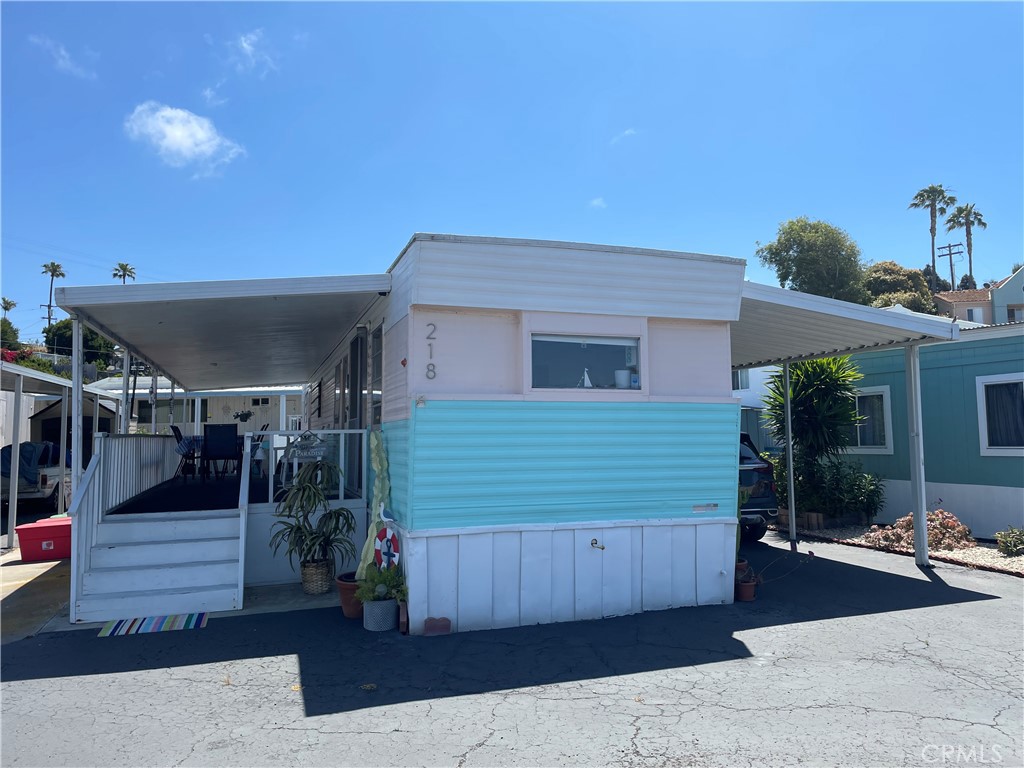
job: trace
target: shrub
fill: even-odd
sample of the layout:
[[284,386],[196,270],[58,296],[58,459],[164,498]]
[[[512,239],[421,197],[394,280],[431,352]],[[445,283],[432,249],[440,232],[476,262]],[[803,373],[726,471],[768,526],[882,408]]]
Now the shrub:
[[[821,512],[827,517],[833,519],[851,515],[859,516],[865,523],[870,523],[880,510],[884,499],[884,484],[878,476],[863,472],[861,464],[847,460],[832,459],[820,463],[813,477],[805,476],[798,468],[794,481],[798,507],[802,509]],[[781,507],[789,508],[785,456],[769,459],[773,465],[777,499]]]
[[998,551],[1003,554],[1010,557],[1024,555],[1024,528],[1017,528],[1010,525],[1006,531],[997,532],[995,535]]
[[[926,514],[929,550],[950,550],[972,548],[977,545],[968,528],[964,525],[951,513],[940,509]],[[875,526],[863,537],[867,543],[883,549],[912,551],[914,547],[914,538],[913,515],[909,515],[899,519],[891,526],[885,527]]]

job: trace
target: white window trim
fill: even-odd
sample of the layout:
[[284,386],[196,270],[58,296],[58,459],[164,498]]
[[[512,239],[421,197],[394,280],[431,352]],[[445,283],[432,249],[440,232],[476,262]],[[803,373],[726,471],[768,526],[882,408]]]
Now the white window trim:
[[985,393],[985,386],[991,384],[1019,382],[1024,383],[1024,373],[1008,373],[976,377],[976,391],[979,437],[980,455],[985,456],[1024,457],[1024,447],[990,447],[988,444],[987,415]]
[[857,396],[864,396],[881,394],[883,398],[883,423],[885,434],[885,444],[881,446],[850,446],[847,451],[852,454],[869,455],[890,455],[894,454],[891,407],[890,385],[880,385],[878,386],[865,387],[857,389]]
[[[524,312],[522,326],[523,392],[526,399],[551,399],[554,394],[558,400],[567,395],[583,401],[633,399],[649,396],[649,362],[647,358],[647,319],[639,317],[596,315],[564,315],[552,313]],[[533,388],[532,383],[532,340],[534,335],[617,337],[638,340],[640,389]]]

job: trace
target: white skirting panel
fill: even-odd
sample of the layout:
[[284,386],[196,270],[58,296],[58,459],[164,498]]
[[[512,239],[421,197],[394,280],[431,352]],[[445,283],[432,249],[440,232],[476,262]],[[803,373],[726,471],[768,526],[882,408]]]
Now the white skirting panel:
[[[1009,526],[1024,527],[1024,488],[932,482],[928,481],[926,485],[926,505],[928,510],[941,509],[952,513],[963,523],[968,526],[975,537],[993,539],[996,532],[1007,530]],[[885,500],[883,509],[876,518],[877,523],[890,523],[911,513],[910,481],[885,480]]]
[[545,526],[531,525],[518,529],[507,526],[483,529],[408,532],[399,528],[403,561],[409,590],[410,632],[421,635],[427,617],[451,619],[453,632],[600,618],[687,606],[729,603],[733,600],[736,524],[733,520],[674,520]]

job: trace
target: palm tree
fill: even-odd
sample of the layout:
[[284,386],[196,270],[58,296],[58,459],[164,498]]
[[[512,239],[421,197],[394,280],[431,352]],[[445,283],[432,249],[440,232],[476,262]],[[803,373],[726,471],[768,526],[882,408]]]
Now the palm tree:
[[126,284],[126,280],[130,278],[134,281],[136,278],[135,268],[129,264],[121,262],[119,262],[112,272],[112,277],[121,280],[122,284]]
[[987,229],[987,224],[983,219],[982,214],[976,210],[974,204],[965,204],[955,208],[946,220],[946,231],[950,232],[962,228],[966,231],[966,244],[969,263],[969,274],[973,282],[972,228],[977,227]]
[[58,278],[62,278],[66,277],[61,264],[52,261],[42,265],[42,274],[50,274],[50,279],[49,300],[47,306],[48,313],[47,318],[47,322],[48,328],[52,323],[53,289],[54,280]]
[[953,190],[945,190],[942,185],[931,185],[917,192],[907,209],[928,209],[930,216],[932,283],[930,287],[933,292],[935,291],[934,276],[936,272],[935,242],[937,217],[946,215],[947,208],[956,204],[956,198],[949,193]]
[[5,319],[8,312],[13,309],[17,306],[17,302],[14,301],[6,297],[2,297],[0,300],[0,308],[2,308],[3,316]]

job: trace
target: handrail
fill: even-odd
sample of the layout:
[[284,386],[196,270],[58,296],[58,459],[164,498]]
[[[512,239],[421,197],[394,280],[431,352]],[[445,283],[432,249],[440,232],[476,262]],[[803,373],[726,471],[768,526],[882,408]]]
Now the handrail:
[[237,609],[242,609],[244,602],[244,589],[245,557],[247,533],[247,523],[249,499],[249,479],[251,475],[251,449],[252,433],[246,433],[244,437],[242,460],[239,469],[240,479],[239,502],[239,545],[238,566]]

